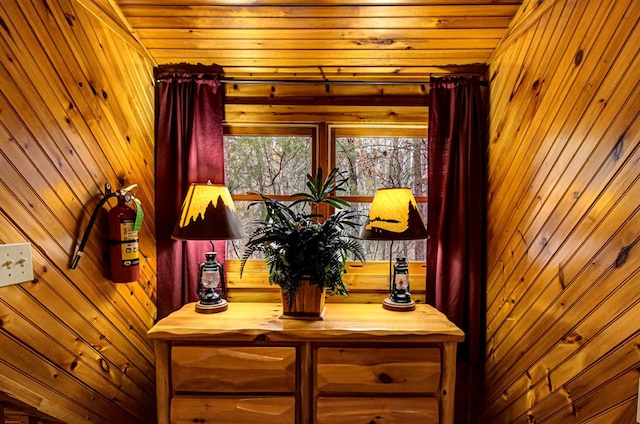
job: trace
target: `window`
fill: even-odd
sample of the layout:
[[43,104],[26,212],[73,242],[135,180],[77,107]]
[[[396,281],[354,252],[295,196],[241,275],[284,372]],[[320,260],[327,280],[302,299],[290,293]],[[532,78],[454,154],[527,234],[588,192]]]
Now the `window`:
[[[258,199],[257,192],[272,195],[283,200],[293,193],[305,190],[305,175],[322,163],[328,169],[335,165],[349,174],[350,184],[349,191],[342,196],[365,216],[377,188],[390,187],[410,187],[421,207],[422,217],[426,219],[426,182],[423,177],[426,170],[426,127],[399,127],[329,126],[327,132],[327,142],[318,142],[316,135],[318,131],[316,126],[230,126],[225,128],[225,163],[227,184],[233,196],[241,221],[246,224],[260,218],[257,208],[246,209],[252,201]],[[398,241],[393,243],[393,255],[407,257],[409,261],[423,261],[425,257],[425,241]],[[368,261],[388,261],[392,242],[366,241],[365,245]],[[227,258],[241,258],[244,240],[228,243]]]
[[[350,184],[349,191],[345,197],[352,205],[366,215],[377,188],[396,187],[407,187],[411,189],[417,201],[424,220],[426,216],[426,181],[423,177],[426,171],[426,129],[422,127],[413,128],[377,127],[337,127],[332,129],[332,140],[335,140],[335,163],[339,168],[348,172]],[[410,261],[423,261],[425,257],[425,240],[417,241],[397,241],[393,243],[393,256],[405,257]],[[374,241],[364,241],[368,260],[389,260],[391,242]]]
[[[258,192],[283,200],[288,199],[290,194],[305,190],[305,176],[312,167],[312,153],[315,137],[315,127],[305,126],[249,127],[236,126],[225,128],[225,169],[227,186],[232,194],[240,221],[245,225],[262,218],[259,208],[247,208],[252,202],[259,199]],[[242,257],[244,239],[227,243],[227,259],[238,259]]]

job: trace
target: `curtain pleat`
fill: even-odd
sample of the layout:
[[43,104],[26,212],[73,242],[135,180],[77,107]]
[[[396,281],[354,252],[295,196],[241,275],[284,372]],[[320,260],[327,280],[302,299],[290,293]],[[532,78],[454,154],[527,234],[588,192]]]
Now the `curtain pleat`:
[[428,193],[427,300],[436,307],[465,332],[465,341],[458,350],[460,360],[468,362],[472,369],[481,373],[484,355],[484,337],[485,221],[486,161],[485,156],[487,115],[480,80],[474,77],[431,78],[430,89],[428,155]]
[[[189,302],[198,300],[196,293],[196,284],[199,262],[204,262],[204,253],[211,250],[210,242],[192,241],[177,241],[170,238],[179,216],[181,206],[190,184],[208,182],[224,184],[223,108],[222,91],[217,75],[198,73],[165,73],[156,83],[155,164],[156,185],[155,190],[157,265],[157,296],[158,320]],[[217,242],[215,247],[219,262],[224,261],[224,242]]]

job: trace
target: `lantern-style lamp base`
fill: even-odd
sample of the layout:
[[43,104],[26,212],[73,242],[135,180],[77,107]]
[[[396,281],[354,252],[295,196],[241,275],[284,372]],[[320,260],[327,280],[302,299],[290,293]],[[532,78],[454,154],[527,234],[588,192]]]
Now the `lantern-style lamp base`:
[[415,301],[411,300],[408,302],[396,302],[389,297],[384,299],[382,304],[383,308],[388,310],[395,311],[411,311],[415,310],[415,305],[416,305]]
[[222,312],[228,310],[228,303],[225,299],[220,299],[219,303],[211,304],[204,304],[199,301],[195,304],[195,311],[199,313],[209,314],[214,313]]

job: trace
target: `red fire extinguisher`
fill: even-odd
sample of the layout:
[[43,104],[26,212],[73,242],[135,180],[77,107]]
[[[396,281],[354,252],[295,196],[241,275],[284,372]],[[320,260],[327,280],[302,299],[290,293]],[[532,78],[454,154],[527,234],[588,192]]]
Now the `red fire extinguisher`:
[[[140,202],[129,191],[138,185],[131,185],[112,193],[110,184],[105,184],[105,196],[98,204],[90,219],[89,224],[71,262],[71,268],[75,269],[81,257],[90,232],[100,209],[111,198],[116,196],[118,203],[107,214],[108,227],[107,232],[109,248],[109,276],[111,281],[115,283],[123,283],[137,281],[139,277],[139,260],[138,233],[142,222],[143,214]],[[133,203],[136,209],[131,208],[127,203]]]
[[110,267],[110,280],[117,283],[137,281],[139,276],[138,230],[135,225],[137,215],[135,211],[126,204],[125,196],[118,196],[118,204],[108,212],[108,236]]

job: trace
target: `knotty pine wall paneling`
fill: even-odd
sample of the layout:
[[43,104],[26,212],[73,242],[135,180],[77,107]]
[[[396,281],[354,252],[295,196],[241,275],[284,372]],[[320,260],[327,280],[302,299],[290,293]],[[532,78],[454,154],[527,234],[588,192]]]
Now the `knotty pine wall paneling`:
[[[31,282],[0,288],[0,389],[4,397],[31,407],[56,420],[67,423],[155,423],[154,351],[145,334],[155,320],[156,272],[154,207],[154,175],[152,62],[109,7],[109,2],[94,0],[68,0],[44,1],[2,0],[0,10],[0,243],[31,242],[35,279]],[[145,216],[140,234],[141,274],[140,281],[117,285],[108,281],[105,207],[94,228],[77,269],[69,269],[71,257],[108,182],[116,189],[136,182],[135,195],[142,201]]]
[[635,423],[638,379],[640,375],[640,233],[640,54],[640,2],[629,0],[610,0],[602,2],[526,0],[510,31],[490,61],[489,74],[491,85],[490,142],[488,149],[487,308],[487,339],[484,408],[479,420],[484,423]]

